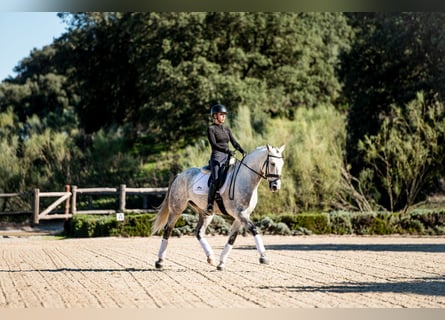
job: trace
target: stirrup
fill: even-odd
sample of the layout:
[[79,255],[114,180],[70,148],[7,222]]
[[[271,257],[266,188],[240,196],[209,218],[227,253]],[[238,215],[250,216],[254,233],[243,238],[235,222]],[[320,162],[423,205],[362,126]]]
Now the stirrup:
[[205,212],[206,215],[209,216],[213,214],[213,206],[212,204],[208,204],[207,208]]

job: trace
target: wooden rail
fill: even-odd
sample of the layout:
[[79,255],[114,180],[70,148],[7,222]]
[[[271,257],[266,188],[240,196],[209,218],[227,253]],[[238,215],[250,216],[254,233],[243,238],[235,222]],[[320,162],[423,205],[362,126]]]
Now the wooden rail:
[[[77,210],[77,194],[85,194],[92,195],[96,194],[105,195],[119,195],[119,204],[118,211],[123,213],[126,209],[126,195],[133,194],[164,194],[167,190],[167,188],[128,188],[125,184],[121,184],[119,188],[79,188],[76,186],[72,186],[71,211],[74,214],[109,214],[116,213],[116,210]],[[132,212],[145,211],[143,212],[149,211],[147,207],[146,198],[144,198],[143,209],[131,209]]]
[[[19,193],[0,193],[0,198],[6,199],[7,198],[12,198],[28,196],[29,197],[33,194],[29,192],[21,192]],[[28,211],[23,210],[21,211],[10,211],[6,212],[0,211],[0,215],[22,214],[30,214],[33,212],[28,210]]]
[[[147,199],[147,195],[152,194],[165,194],[168,188],[128,188],[123,184],[116,188],[103,187],[101,188],[79,188],[75,185],[71,186],[67,185],[64,192],[42,192],[38,189],[34,189],[32,200],[32,218],[33,224],[39,224],[39,220],[62,219],[67,219],[76,214],[112,214],[126,211],[126,199],[127,195],[139,194],[143,195],[143,204],[141,209],[129,209],[133,212],[142,212],[153,211],[148,208]],[[118,196],[119,202],[117,210],[112,209],[82,210],[77,210],[77,203],[78,195],[105,195]],[[48,206],[43,210],[41,210],[41,198],[57,198]],[[29,195],[29,193],[2,193],[0,198],[17,197],[25,195]],[[64,203],[63,213],[57,212],[54,210]],[[22,212],[0,212],[2,214],[29,213],[24,211]]]

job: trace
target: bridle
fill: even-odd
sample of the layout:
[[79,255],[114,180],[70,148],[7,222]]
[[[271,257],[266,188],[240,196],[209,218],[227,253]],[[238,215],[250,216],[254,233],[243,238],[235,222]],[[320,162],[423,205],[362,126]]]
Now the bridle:
[[[269,172],[269,168],[270,158],[284,159],[282,158],[284,157],[280,156],[271,155],[269,152],[267,158],[263,164],[262,169],[262,171],[264,171],[264,167],[266,167],[266,173],[264,174],[260,174],[256,173],[259,175],[264,179],[268,180],[268,178],[275,178],[277,179],[273,181],[275,181],[279,179],[281,179],[281,175],[277,174],[274,174]],[[247,164],[246,167],[248,167]]]
[[[257,175],[262,178],[269,181],[269,183],[272,183],[277,181],[281,179],[281,175],[272,173],[269,172],[269,168],[270,158],[284,159],[282,158],[284,157],[270,154],[270,152],[269,151],[266,159],[261,167],[261,172],[258,171],[252,168],[245,163],[244,162],[245,157],[244,157],[240,160],[236,158],[235,158],[240,164],[238,167],[237,171],[232,175],[230,184],[229,189],[229,199],[232,200],[234,199],[234,188],[236,180],[236,178],[242,165],[244,166]],[[276,178],[273,180],[269,180],[269,178]],[[265,173],[263,173],[264,171],[264,167],[266,167]]]

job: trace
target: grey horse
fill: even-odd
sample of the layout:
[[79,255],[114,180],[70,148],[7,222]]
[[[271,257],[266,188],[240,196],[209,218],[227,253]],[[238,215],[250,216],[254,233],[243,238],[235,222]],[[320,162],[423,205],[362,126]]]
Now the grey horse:
[[[268,264],[262,239],[255,226],[250,219],[250,215],[256,207],[258,199],[258,188],[262,179],[267,179],[269,183],[269,188],[273,193],[281,188],[281,174],[284,163],[283,155],[284,145],[278,148],[269,145],[258,147],[248,154],[242,160],[238,160],[229,167],[226,181],[219,191],[225,211],[234,218],[230,231],[227,243],[222,251],[217,269],[224,270],[227,259],[242,225],[254,236],[256,248],[260,256],[259,261],[263,264]],[[202,168],[192,167],[179,174],[171,181],[166,195],[160,207],[152,227],[152,235],[164,228],[163,235],[155,266],[158,270],[163,268],[169,238],[176,223],[182,213],[188,205],[200,215],[196,229],[196,236],[207,257],[207,262],[212,265],[216,265],[214,252],[204,236],[207,228],[212,221],[213,215],[207,217],[205,213],[208,189],[207,184],[210,173]],[[221,214],[221,210],[216,205],[215,212]]]

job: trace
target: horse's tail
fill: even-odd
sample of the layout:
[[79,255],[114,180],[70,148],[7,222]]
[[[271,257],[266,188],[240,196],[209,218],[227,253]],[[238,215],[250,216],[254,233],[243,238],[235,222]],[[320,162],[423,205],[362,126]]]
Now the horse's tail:
[[168,189],[164,199],[157,214],[153,223],[152,228],[151,235],[153,235],[159,231],[167,224],[169,215],[169,196],[171,188],[172,182],[176,179],[176,175],[169,183]]

